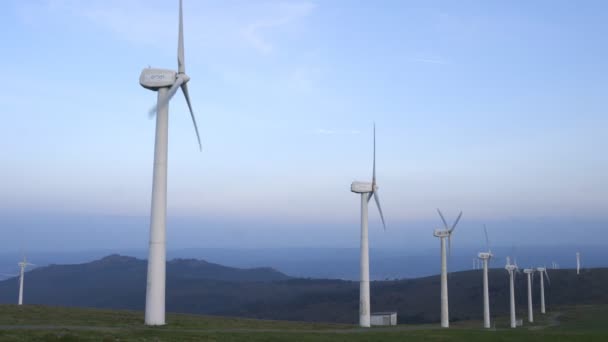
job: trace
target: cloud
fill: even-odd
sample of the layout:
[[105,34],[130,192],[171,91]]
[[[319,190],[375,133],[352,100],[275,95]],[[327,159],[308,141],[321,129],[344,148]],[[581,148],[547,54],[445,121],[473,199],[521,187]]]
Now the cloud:
[[320,128],[316,128],[318,129],[312,131],[313,134],[318,135],[355,135],[360,134],[360,131],[356,130],[336,130]]
[[295,90],[307,92],[313,90],[321,77],[321,69],[317,67],[303,66],[298,66],[293,70],[289,76],[289,83],[291,88]]
[[442,59],[432,58],[413,58],[412,61],[415,62],[431,64],[445,65],[450,63]]
[[[33,25],[43,26],[49,22],[72,22],[76,19],[90,25],[104,29],[120,39],[139,44],[166,47],[169,40],[172,49],[176,38],[177,4],[150,0],[131,0],[127,1],[117,0],[47,0],[36,2],[24,2],[19,4],[18,11],[23,21]],[[186,40],[195,40],[198,45],[228,46],[243,45],[265,54],[272,52],[276,47],[269,37],[273,32],[307,16],[317,7],[314,3],[306,1],[298,2],[255,2],[243,1],[234,6],[219,6],[213,3],[192,2],[184,9],[185,25],[188,33],[197,32],[196,36],[186,34]]]
[[316,5],[310,2],[304,2],[300,3],[286,3],[280,4],[272,11],[271,17],[256,21],[246,26],[242,31],[243,36],[248,43],[261,53],[268,54],[274,50],[274,46],[268,39],[264,37],[264,33],[269,33],[269,31],[282,27],[307,16],[316,8]]

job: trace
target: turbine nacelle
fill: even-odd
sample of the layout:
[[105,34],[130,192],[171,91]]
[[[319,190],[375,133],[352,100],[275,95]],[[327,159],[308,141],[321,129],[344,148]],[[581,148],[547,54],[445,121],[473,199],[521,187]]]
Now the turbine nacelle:
[[517,270],[517,266],[513,265],[509,264],[511,265],[507,265],[506,264],[505,269],[510,272]]
[[[351,192],[358,193],[370,193],[374,191],[373,183],[371,182],[367,182],[354,181],[351,185]],[[377,185],[375,188],[378,189]]]
[[546,270],[546,268],[544,267],[540,267],[536,269],[538,272],[545,272]]
[[483,260],[492,258],[494,256],[489,252],[481,252],[479,253],[478,254],[478,258]]
[[155,91],[161,88],[171,87],[175,82],[177,78],[177,72],[172,70],[153,68],[147,68],[142,70],[140,77],[140,82],[141,86],[147,89]]
[[524,269],[523,272],[527,274],[531,274],[535,272],[535,270],[533,269]]
[[433,235],[436,237],[441,237],[439,238],[445,237],[449,237],[451,233],[449,230],[441,229],[435,229]]

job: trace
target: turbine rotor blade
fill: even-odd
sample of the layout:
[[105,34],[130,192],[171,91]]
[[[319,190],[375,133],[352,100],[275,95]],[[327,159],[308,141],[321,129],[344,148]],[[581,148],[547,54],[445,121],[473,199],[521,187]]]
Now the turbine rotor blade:
[[197,139],[199,147],[199,150],[203,151],[202,150],[201,140],[200,137],[199,132],[196,121],[191,104],[189,96],[188,88],[187,87],[187,83],[183,83],[181,86],[182,91],[185,97],[190,113],[196,134]]
[[183,34],[183,17],[182,4],[182,0],[180,0],[179,5],[179,21],[178,48],[178,72],[181,73],[185,73],[184,49]]
[[484,231],[486,243],[486,247],[488,251],[490,251],[489,240],[488,236],[487,231],[486,225],[484,223]]
[[157,103],[149,112],[149,116],[152,117],[157,113],[158,109],[158,108],[166,106],[177,91],[177,90],[184,82],[184,78],[180,75],[179,74],[175,82],[171,87],[164,98],[157,102]]
[[547,270],[545,268],[544,274],[547,280],[549,285],[550,285],[550,278],[549,278]]
[[377,190],[373,193],[375,201],[378,208],[383,225],[384,230],[386,230],[386,227],[384,218],[379,199]]
[[447,231],[449,229],[448,226],[448,225],[441,211],[437,208],[437,211]]
[[455,228],[462,216],[462,211],[461,211],[458,216],[454,223],[449,231],[452,232]]
[[372,186],[374,186],[376,182],[376,140],[375,127],[375,123],[374,121],[373,128],[373,169]]

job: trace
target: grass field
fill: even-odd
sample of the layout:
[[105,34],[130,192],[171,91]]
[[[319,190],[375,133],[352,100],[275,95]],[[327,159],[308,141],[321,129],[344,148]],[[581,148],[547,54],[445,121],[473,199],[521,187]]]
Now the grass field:
[[533,326],[524,322],[524,327],[509,330],[506,317],[496,318],[496,330],[486,331],[480,328],[482,322],[474,321],[452,323],[452,329],[441,329],[436,325],[400,325],[396,327],[364,329],[351,325],[304,323],[176,314],[168,314],[168,326],[149,328],[143,326],[143,312],[33,306],[0,305],[0,341],[286,341],[491,341],[608,341],[608,306],[590,306],[562,307],[543,316],[536,314],[537,321]]

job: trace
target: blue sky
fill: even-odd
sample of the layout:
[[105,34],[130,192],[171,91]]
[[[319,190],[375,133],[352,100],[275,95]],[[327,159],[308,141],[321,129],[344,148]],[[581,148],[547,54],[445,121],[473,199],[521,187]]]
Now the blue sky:
[[[186,68],[192,78],[189,87],[203,142],[203,153],[199,152],[184,100],[178,95],[170,106],[169,215],[199,223],[175,225],[181,246],[197,246],[189,237],[208,230],[226,245],[234,244],[240,233],[253,226],[267,245],[277,234],[276,245],[327,244],[323,232],[331,231],[334,242],[357,246],[359,199],[348,190],[351,181],[371,178],[371,127],[375,120],[378,134],[378,178],[385,214],[392,234],[378,239],[387,243],[410,236],[428,236],[438,221],[433,208],[440,207],[451,217],[464,210],[463,225],[476,232],[481,222],[525,230],[561,225],[561,242],[575,238],[586,223],[596,228],[584,239],[598,243],[596,232],[608,223],[608,162],[604,152],[608,146],[606,104],[608,65],[608,6],[605,2],[537,1],[533,2],[441,1],[199,1],[185,0]],[[0,71],[5,81],[0,84],[3,123],[0,127],[0,179],[0,210],[10,226],[7,244],[13,246],[27,230],[39,232],[42,240],[78,232],[80,247],[97,246],[90,239],[104,227],[77,223],[84,217],[114,217],[103,225],[130,226],[125,217],[148,217],[155,122],[146,116],[156,97],[138,84],[138,75],[145,66],[176,69],[177,1],[30,0],[2,2]],[[146,222],[115,233],[125,235],[121,244],[137,246],[147,243]],[[46,217],[62,217],[51,233],[44,223]],[[371,212],[371,225],[379,225],[377,213]],[[221,235],[226,226],[233,230],[232,235]],[[254,235],[247,245],[257,245]]]

